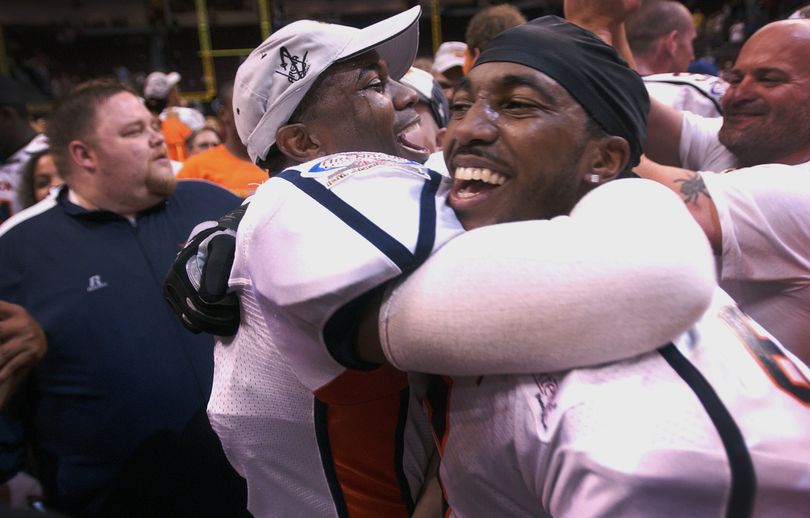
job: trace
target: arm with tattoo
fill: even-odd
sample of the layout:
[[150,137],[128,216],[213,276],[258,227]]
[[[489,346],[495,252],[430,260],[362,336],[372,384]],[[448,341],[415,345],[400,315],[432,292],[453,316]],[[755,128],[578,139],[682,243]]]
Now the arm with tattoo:
[[716,206],[708,191],[700,173],[675,167],[662,165],[642,156],[641,162],[634,170],[639,176],[659,182],[671,189],[680,195],[692,215],[704,231],[710,243],[715,254],[719,255],[722,250],[722,234]]
[[702,195],[710,199],[712,199],[708,192],[704,181],[699,173],[687,170],[682,170],[682,176],[674,178],[673,182],[679,185],[679,192],[687,205],[692,204],[699,205],[700,196]]

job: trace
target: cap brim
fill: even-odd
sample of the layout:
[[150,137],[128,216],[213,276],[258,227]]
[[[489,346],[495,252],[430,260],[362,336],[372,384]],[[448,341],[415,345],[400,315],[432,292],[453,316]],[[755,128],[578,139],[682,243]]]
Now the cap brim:
[[171,87],[179,83],[181,79],[181,75],[179,73],[175,72],[170,72],[166,77],[168,85]]
[[357,35],[341,53],[336,62],[341,62],[349,60],[371,50],[376,50],[382,59],[387,62],[389,70],[389,76],[397,80],[401,78],[408,70],[412,64],[418,51],[419,35],[419,20],[422,8],[418,5],[403,12],[362,29]]

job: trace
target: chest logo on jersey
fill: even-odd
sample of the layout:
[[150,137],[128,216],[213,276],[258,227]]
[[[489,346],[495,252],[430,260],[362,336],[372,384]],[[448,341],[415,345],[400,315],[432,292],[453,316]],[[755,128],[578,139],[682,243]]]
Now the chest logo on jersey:
[[328,157],[310,167],[308,171],[302,172],[301,176],[319,180],[326,188],[330,188],[349,177],[355,174],[366,172],[378,167],[383,171],[391,171],[413,175],[425,179],[430,179],[429,175],[424,167],[415,162],[384,154],[364,152],[365,153],[344,153]]
[[108,286],[108,284],[102,280],[100,275],[94,275],[89,277],[88,284],[86,291],[88,292],[92,292]]
[[548,431],[548,419],[550,414],[557,406],[555,400],[558,388],[558,382],[555,377],[547,375],[533,375],[538,391],[535,395],[535,397],[540,407],[540,419],[544,430]]

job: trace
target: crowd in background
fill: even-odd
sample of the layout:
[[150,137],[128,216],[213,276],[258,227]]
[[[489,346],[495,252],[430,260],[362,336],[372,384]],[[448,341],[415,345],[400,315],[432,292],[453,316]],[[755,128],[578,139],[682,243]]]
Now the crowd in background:
[[[130,36],[89,36],[82,38],[82,31],[89,28],[56,25],[45,27],[5,27],[6,48],[11,74],[26,83],[39,99],[58,99],[81,81],[100,76],[114,77],[141,92],[150,70],[148,63],[155,60],[149,47],[156,45],[150,39]],[[721,72],[732,63],[743,41],[765,23],[786,17],[804,4],[799,0],[759,1],[740,0],[704,1],[691,0],[682,2],[693,14],[697,36],[695,42],[696,58],[709,60]],[[181,73],[185,91],[202,91],[204,87],[197,51],[196,30],[185,30],[176,34],[170,31],[161,45],[165,52],[163,70]],[[255,26],[238,30],[225,29],[213,36],[218,47],[237,48],[252,46],[248,39],[256,31]],[[443,18],[443,33],[446,40],[463,40],[465,27],[470,18],[470,14]],[[545,2],[542,7],[534,6],[524,14],[531,17],[547,14],[562,15],[561,2]],[[227,80],[228,74],[238,63],[238,58],[217,58],[217,80]],[[432,53],[424,37],[420,46],[420,56],[432,60]],[[197,106],[206,115],[214,115],[216,109],[206,102]],[[278,24],[286,23],[281,17],[273,21]],[[166,33],[156,25],[154,31]]]

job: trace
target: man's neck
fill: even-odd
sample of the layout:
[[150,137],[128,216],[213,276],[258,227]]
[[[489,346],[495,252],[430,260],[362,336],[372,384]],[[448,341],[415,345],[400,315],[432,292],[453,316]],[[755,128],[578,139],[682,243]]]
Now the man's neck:
[[645,76],[652,75],[657,73],[655,67],[651,66],[647,61],[636,58],[636,65],[637,71],[641,76]]
[[105,210],[109,212],[112,212],[134,223],[136,213],[126,213],[119,211],[102,207],[100,204],[94,202],[87,196],[81,194],[74,189],[68,188],[68,192],[67,195],[70,202],[81,207],[86,210],[90,211],[99,210]]
[[236,131],[229,131],[224,143],[227,150],[233,155],[241,160],[252,162],[246,148],[236,135]]

